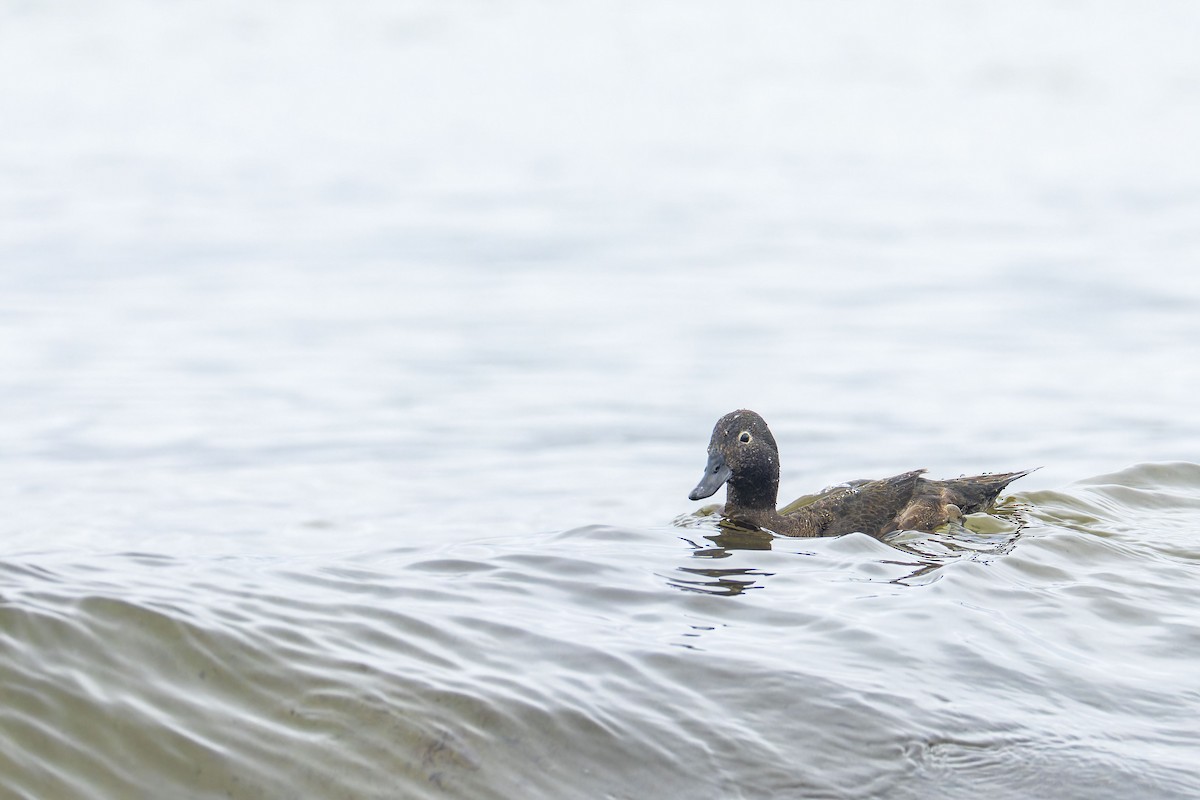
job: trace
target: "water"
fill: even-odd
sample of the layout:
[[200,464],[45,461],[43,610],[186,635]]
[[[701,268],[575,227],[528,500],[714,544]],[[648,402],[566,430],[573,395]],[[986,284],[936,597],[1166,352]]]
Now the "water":
[[[1200,167],[1188,156],[1200,131],[1193,6],[882,4],[732,8],[717,4],[363,4],[337,11],[318,3],[176,7],[124,1],[97,7],[9,5],[0,11],[0,318],[0,797],[965,797],[1187,798],[1199,794],[1200,616],[1194,609],[1200,557],[1200,272]],[[926,466],[934,476],[1043,467],[1015,484],[997,512],[945,533],[806,540],[723,534],[688,501],[714,420],[737,406],[761,411],[780,441],[785,499],[840,481]]]

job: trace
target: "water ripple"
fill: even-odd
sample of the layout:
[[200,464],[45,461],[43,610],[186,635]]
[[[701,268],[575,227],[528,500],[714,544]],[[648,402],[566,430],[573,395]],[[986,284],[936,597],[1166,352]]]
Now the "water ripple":
[[[3,789],[18,796],[164,794],[559,797],[567,785],[583,796],[642,795],[662,786],[692,796],[955,797],[967,790],[995,797],[1026,797],[1054,773],[1066,797],[1187,797],[1200,788],[1190,770],[1199,686],[1191,654],[1200,646],[1200,621],[1181,597],[1194,591],[1196,550],[1174,535],[1200,492],[1187,466],[1147,466],[1053,492],[1019,494],[1025,522],[882,540],[860,535],[801,541],[701,527],[645,529],[593,526],[521,539],[499,538],[317,558],[183,558],[140,552],[74,558],[70,553],[29,554],[0,563],[0,723],[10,744],[3,756]],[[1113,670],[1113,652],[1128,654]]]

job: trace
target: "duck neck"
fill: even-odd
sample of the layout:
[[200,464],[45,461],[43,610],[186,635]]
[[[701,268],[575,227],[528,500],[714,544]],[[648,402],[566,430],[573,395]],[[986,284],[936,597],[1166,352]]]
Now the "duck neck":
[[778,464],[773,458],[769,463],[758,465],[731,478],[727,484],[727,500],[726,505],[728,510],[767,511],[775,511],[777,499],[779,477]]

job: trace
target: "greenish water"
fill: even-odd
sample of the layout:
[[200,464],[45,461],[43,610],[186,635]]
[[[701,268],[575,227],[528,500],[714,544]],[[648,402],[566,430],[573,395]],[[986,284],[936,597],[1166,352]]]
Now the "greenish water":
[[[364,4],[335,13],[318,4],[162,8],[125,0],[102,8],[9,6],[0,13],[0,98],[0,561],[0,797],[807,798],[1190,798],[1198,795],[1200,564],[1200,295],[1197,163],[1195,8],[1179,2],[1086,10],[1024,3],[993,9],[941,2],[735,9],[715,4],[562,7]],[[786,500],[841,481],[924,467],[935,477],[1030,468],[995,513],[942,533],[804,540],[724,533],[689,500],[714,420],[739,406],[762,412],[779,441]]]
[[[1037,797],[1053,775],[1056,797],[1187,797],[1194,793],[1197,615],[1179,596],[1196,578],[1195,516],[1200,508],[1200,467],[1189,464],[1144,465],[1065,488],[1015,494],[1007,512],[1023,518],[1021,530],[905,535],[899,547],[856,534],[836,539],[730,541],[712,527],[623,528],[601,525],[522,537],[482,537],[434,546],[395,546],[324,556],[199,557],[186,555],[41,553],[7,557],[2,566],[4,787],[13,796],[169,796],[634,797],[660,790],[707,797],[808,796],[955,797],[968,790],[996,797]],[[380,531],[382,541],[405,542],[400,527]]]

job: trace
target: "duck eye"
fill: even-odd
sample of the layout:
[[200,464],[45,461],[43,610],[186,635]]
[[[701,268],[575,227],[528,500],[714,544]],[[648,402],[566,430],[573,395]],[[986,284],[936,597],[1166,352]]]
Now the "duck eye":
[[752,441],[752,437],[750,433],[744,430],[739,437],[739,441],[743,443],[749,443]]

